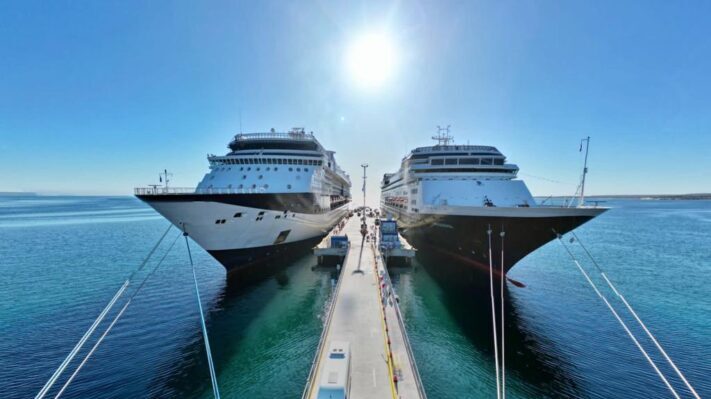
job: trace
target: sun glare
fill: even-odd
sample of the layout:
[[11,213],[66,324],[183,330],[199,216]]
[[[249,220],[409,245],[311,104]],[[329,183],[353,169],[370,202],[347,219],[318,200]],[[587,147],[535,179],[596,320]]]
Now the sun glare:
[[358,85],[370,88],[377,88],[387,81],[393,72],[395,57],[394,48],[390,39],[387,35],[379,33],[369,33],[358,38],[351,44],[348,50],[346,60],[348,69],[351,77]]

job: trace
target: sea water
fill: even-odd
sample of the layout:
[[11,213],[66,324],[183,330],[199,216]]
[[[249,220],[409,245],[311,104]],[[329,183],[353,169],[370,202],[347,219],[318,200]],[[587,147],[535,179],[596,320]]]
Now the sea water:
[[[130,273],[136,269],[169,224],[142,202],[130,197],[0,197],[0,398],[34,397]],[[509,397],[663,398],[671,395],[603,303],[589,287],[559,242],[551,242],[517,264],[508,275],[525,284],[525,289],[509,285],[506,295],[506,387]],[[648,201],[626,200],[604,203],[613,209],[577,230],[578,235],[665,348],[702,397],[711,396],[711,278],[711,201]],[[308,254],[276,267],[262,278],[245,281],[226,276],[223,267],[190,240],[221,394],[226,398],[300,398],[315,352],[332,289],[333,270],[315,268],[316,259]],[[176,244],[62,396],[69,398],[208,397],[212,395],[191,270],[184,239],[173,228],[146,267],[135,276],[137,282],[149,274],[174,240]],[[417,260],[412,268],[392,271],[420,374],[430,398],[473,398],[495,396],[494,361],[488,292],[454,291],[431,271],[443,265]],[[649,352],[683,397],[690,396],[657,352]],[[90,340],[52,390],[53,396],[96,340]],[[566,242],[601,287],[603,283],[576,243]],[[643,345],[654,348],[639,327],[633,326]],[[617,301],[611,300],[631,327],[634,323]],[[117,312],[116,308],[99,328],[100,334]]]

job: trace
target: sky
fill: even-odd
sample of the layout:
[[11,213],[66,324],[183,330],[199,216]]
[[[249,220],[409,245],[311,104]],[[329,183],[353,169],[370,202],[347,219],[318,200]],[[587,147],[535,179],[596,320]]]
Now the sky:
[[[315,135],[352,177],[354,201],[361,201],[362,163],[368,162],[368,203],[376,204],[382,173],[397,171],[402,158],[414,147],[429,145],[438,125],[450,125],[456,143],[494,145],[521,169],[519,174],[535,196],[574,194],[581,173],[583,156],[579,151],[580,139],[591,135],[587,194],[654,194],[711,192],[711,23],[711,2],[627,1],[356,1],[352,2],[234,1],[0,1],[0,191],[30,191],[51,194],[131,195],[133,187],[157,183],[158,172],[166,168],[173,173],[173,186],[194,187],[207,170],[206,153],[224,154],[233,134],[304,127]],[[365,36],[385,44],[389,69],[367,84],[352,68],[353,49]]]

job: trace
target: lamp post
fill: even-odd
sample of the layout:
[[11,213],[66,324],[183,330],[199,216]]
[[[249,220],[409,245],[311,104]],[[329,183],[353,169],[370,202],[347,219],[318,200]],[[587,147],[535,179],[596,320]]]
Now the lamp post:
[[360,165],[363,169],[363,185],[362,189],[363,195],[363,210],[362,208],[363,216],[363,223],[365,223],[366,219],[366,214],[365,216],[366,208],[366,183],[367,179],[366,170],[369,165],[366,163],[364,163]]

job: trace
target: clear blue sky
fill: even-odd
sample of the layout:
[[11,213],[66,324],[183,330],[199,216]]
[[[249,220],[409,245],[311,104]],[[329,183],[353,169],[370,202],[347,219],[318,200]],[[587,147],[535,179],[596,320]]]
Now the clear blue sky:
[[[591,135],[589,194],[711,192],[711,2],[575,1],[350,2],[156,1],[0,1],[0,191],[24,190],[48,193],[131,194],[132,187],[154,183],[163,167],[173,171],[175,186],[194,186],[207,169],[206,153],[226,153],[226,144],[240,128],[240,111],[243,131],[285,130],[296,125],[313,131],[353,177],[355,200],[360,198],[360,163],[370,162],[369,192],[376,195],[381,173],[397,170],[400,160],[413,146],[428,145],[437,124],[450,124],[457,143],[495,145],[517,164],[534,195],[573,193],[583,160],[578,150],[579,138]],[[392,75],[377,89],[356,85],[344,62],[350,42],[369,31],[387,32],[397,56]]]

